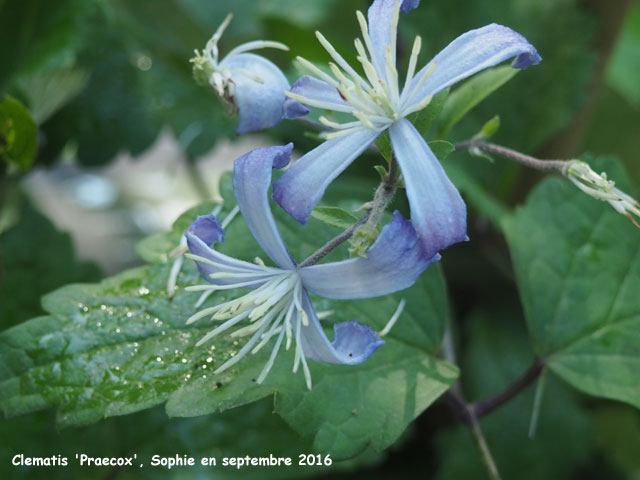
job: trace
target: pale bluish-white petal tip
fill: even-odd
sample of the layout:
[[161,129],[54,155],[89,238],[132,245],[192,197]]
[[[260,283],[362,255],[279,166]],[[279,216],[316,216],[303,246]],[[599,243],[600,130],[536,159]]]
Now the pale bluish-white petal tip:
[[350,321],[334,325],[334,338],[332,345],[335,349],[344,359],[344,363],[353,365],[361,363],[368,359],[375,351],[385,343],[372,328],[362,325],[355,321]]
[[219,221],[211,214],[207,215],[198,216],[187,229],[185,233],[194,235],[202,240],[205,244],[210,245],[217,243],[224,242],[224,231]]

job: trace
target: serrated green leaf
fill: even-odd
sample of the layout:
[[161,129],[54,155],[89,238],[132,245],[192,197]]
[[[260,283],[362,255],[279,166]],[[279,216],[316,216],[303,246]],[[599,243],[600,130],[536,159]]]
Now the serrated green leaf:
[[441,114],[437,138],[442,138],[446,137],[455,125],[474,107],[516,75],[518,70],[508,66],[499,66],[479,73],[456,89],[450,94]]
[[358,221],[358,218],[341,208],[337,207],[320,206],[313,209],[310,215],[328,225],[345,230],[352,226],[352,225]]
[[35,123],[31,115],[21,102],[10,96],[5,96],[0,102],[0,158],[11,165],[27,170],[34,161],[37,149],[37,131]]
[[[586,196],[567,181],[552,179],[544,182],[532,192],[526,204],[504,223],[533,344],[538,355],[545,357],[551,369],[580,390],[594,395],[621,400],[640,408],[640,385],[637,372],[640,367],[640,300],[638,293],[640,289],[640,232],[623,216],[618,214],[607,204]],[[621,189],[626,189],[625,176],[618,164],[612,160],[601,159],[593,164],[598,171],[605,170]]]
[[[330,321],[358,320],[380,330],[394,312],[401,298],[408,300],[405,310],[383,346],[370,360],[354,368],[309,362],[315,388],[308,392],[301,374],[292,375],[293,351],[281,354],[263,385],[254,383],[270,352],[264,350],[216,376],[211,371],[241,347],[242,342],[228,336],[196,348],[196,341],[212,328],[207,321],[188,326],[184,322],[193,312],[198,292],[186,292],[184,286],[202,282],[193,261],[186,261],[178,282],[179,288],[170,300],[165,293],[171,262],[161,263],[157,245],[148,255],[158,263],[125,272],[95,285],[69,285],[43,298],[43,305],[49,316],[33,319],[0,334],[0,406],[9,417],[57,405],[60,425],[80,425],[93,423],[105,417],[128,414],[166,402],[170,416],[197,416],[224,410],[276,394],[279,405],[292,405],[291,411],[279,411],[293,429],[304,435],[311,435],[308,425],[317,421],[324,426],[314,429],[314,447],[340,458],[351,457],[369,446],[380,450],[394,441],[412,420],[448,388],[458,375],[455,367],[433,357],[439,346],[448,313],[444,282],[437,266],[431,267],[411,289],[382,298],[348,302],[313,299],[318,311],[334,311]],[[275,210],[279,227],[295,259],[303,258],[336,232],[313,218],[303,230],[286,214]],[[260,250],[241,218],[230,224],[221,251],[245,259],[252,259]],[[212,295],[204,306],[214,305],[238,293],[225,291]],[[180,220],[169,236],[176,244],[185,229]],[[333,395],[338,385],[358,385],[339,396]],[[233,199],[226,196],[222,215],[234,206]],[[357,435],[358,442],[344,442],[341,438]],[[352,416],[355,408],[358,413],[345,423],[345,412]],[[399,400],[405,405],[401,413],[397,411]],[[228,185],[220,189],[224,197]]]

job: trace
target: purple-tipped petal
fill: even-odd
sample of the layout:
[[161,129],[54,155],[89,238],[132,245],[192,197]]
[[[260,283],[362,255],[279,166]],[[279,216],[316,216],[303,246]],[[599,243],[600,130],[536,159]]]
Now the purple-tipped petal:
[[436,157],[412,124],[406,118],[393,123],[389,130],[392,146],[402,172],[411,211],[411,221],[420,237],[427,256],[446,248],[454,243],[466,240],[466,206],[455,186],[450,181]]
[[439,254],[426,253],[411,223],[403,218],[401,214],[396,211],[391,222],[384,227],[379,237],[367,253],[366,258],[360,257],[337,262],[304,267],[298,270],[306,289],[323,297],[338,299],[366,298],[384,295],[410,287],[431,262],[439,260]]
[[310,112],[309,108],[303,104],[299,102],[293,100],[287,97],[284,103],[284,118],[290,119],[294,119],[305,116]]
[[186,231],[196,236],[209,246],[215,243],[224,242],[224,231],[218,219],[212,215],[202,215],[197,217],[188,228]]
[[431,62],[416,74],[412,83],[412,88],[416,86],[422,75],[432,63],[436,61],[436,67],[411,100],[412,104],[418,103],[428,95],[434,95],[454,84],[480,71],[498,64],[512,57],[516,57],[512,63],[512,67],[522,69],[540,62],[541,58],[534,46],[529,43],[522,35],[507,27],[496,24],[491,24],[481,28],[468,31],[457,38],[435,56]]
[[270,258],[283,269],[295,269],[295,264],[286,248],[278,230],[269,205],[268,192],[271,181],[273,168],[282,168],[289,162],[293,144],[283,146],[265,147],[256,149],[237,159],[234,164],[233,186],[237,203],[249,228],[257,241]]
[[320,201],[327,186],[359,155],[381,134],[380,133],[366,128],[333,140],[328,140],[311,151],[298,160],[277,180],[273,184],[273,197],[281,207],[302,224],[305,223],[315,205]]
[[347,112],[352,112],[354,108],[346,104],[336,88],[323,81],[310,76],[303,76],[295,81],[291,89],[292,93],[298,94],[313,100],[327,104],[326,109]]
[[324,332],[316,315],[307,293],[304,291],[302,305],[309,319],[309,326],[302,326],[301,337],[302,346],[305,356],[314,360],[328,363],[353,365],[363,363],[378,348],[385,343],[373,329],[353,321],[334,325],[334,340],[330,343]]
[[404,13],[407,13],[413,9],[417,8],[420,2],[420,0],[403,0],[401,7],[401,11]]
[[277,124],[282,120],[285,113],[285,98],[284,91],[289,90],[289,82],[277,66],[263,57],[249,53],[242,53],[223,60],[220,64],[219,69],[229,69],[233,83],[235,103],[238,109],[239,119],[238,134],[269,128]]
[[[188,246],[192,254],[201,257],[218,264],[218,267],[205,262],[196,261],[201,274],[206,281],[219,285],[228,285],[241,282],[251,281],[262,277],[241,278],[241,280],[229,278],[221,278],[211,279],[210,274],[223,272],[232,273],[237,273],[237,269],[242,269],[248,272],[254,271],[258,274],[263,274],[264,270],[257,265],[230,257],[215,250],[209,246],[212,243],[224,241],[224,233],[220,227],[220,231],[223,235],[215,237],[211,234],[216,230],[215,224],[220,225],[211,215],[198,217],[185,232]],[[213,242],[207,241],[213,238]],[[211,218],[215,222],[210,222]]]

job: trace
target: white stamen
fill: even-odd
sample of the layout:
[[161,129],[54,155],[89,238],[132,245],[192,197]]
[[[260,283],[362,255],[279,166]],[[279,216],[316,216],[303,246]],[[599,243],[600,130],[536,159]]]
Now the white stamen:
[[[436,61],[432,61],[425,70],[419,80],[415,86],[408,95],[406,99],[402,99],[402,105],[407,106],[413,98],[419,91],[421,87],[427,79],[434,71],[437,65]],[[402,98],[404,94],[408,91],[403,92]]]
[[202,294],[194,305],[195,308],[199,308],[207,299],[210,295],[214,293],[214,291],[213,290],[209,290],[202,293]]
[[346,105],[343,106],[335,103],[322,101],[321,100],[313,99],[304,96],[290,91],[284,91],[285,95],[294,100],[309,106],[329,110],[342,112],[346,113],[350,113],[353,111],[353,107]]
[[336,88],[340,87],[339,86],[338,82],[311,62],[302,57],[299,56],[295,58],[302,66],[314,74],[327,83]]
[[227,54],[225,58],[229,58],[233,56],[238,54],[265,48],[272,48],[281,50],[285,51],[289,51],[289,47],[283,43],[272,41],[257,40],[242,44],[238,46],[233,49]]
[[406,77],[405,79],[405,83],[403,88],[403,92],[407,90],[414,76],[418,58],[421,48],[422,41],[420,36],[416,36],[413,45]]
[[239,211],[239,207],[240,206],[236,205],[225,218],[221,223],[221,226],[223,230],[227,228],[227,227],[236,216]]
[[388,334],[391,329],[395,324],[403,311],[406,303],[406,299],[402,299],[393,315],[384,328],[379,332],[378,331],[378,336],[382,337]]

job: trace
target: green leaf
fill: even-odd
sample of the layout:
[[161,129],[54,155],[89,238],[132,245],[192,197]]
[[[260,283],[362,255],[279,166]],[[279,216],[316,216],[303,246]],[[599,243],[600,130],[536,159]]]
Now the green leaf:
[[435,140],[428,143],[430,148],[435,155],[441,162],[445,160],[455,149],[454,145],[449,142],[442,140]]
[[636,85],[640,74],[640,5],[636,3],[629,14],[623,27],[608,66],[606,74],[606,80],[609,85],[631,103],[636,106],[640,106],[640,92]]
[[[9,417],[57,405],[59,425],[86,425],[110,416],[128,414],[166,402],[169,416],[196,416],[221,411],[276,394],[276,409],[293,429],[312,438],[315,451],[332,453],[337,459],[351,457],[371,446],[377,450],[385,448],[398,438],[408,424],[446,390],[458,375],[455,367],[436,358],[448,313],[446,291],[440,270],[433,265],[411,289],[378,299],[342,302],[314,298],[317,311],[334,311],[330,321],[358,320],[378,329],[383,328],[403,297],[407,300],[406,308],[384,345],[363,365],[348,367],[309,362],[315,389],[308,392],[301,374],[292,375],[293,351],[281,353],[264,385],[254,383],[270,353],[268,348],[216,376],[211,372],[241,347],[242,341],[225,335],[214,342],[196,348],[196,342],[213,327],[206,321],[187,326],[184,321],[192,314],[199,293],[184,291],[186,285],[202,283],[194,263],[186,260],[178,281],[179,288],[173,298],[166,298],[166,285],[171,263],[161,263],[156,242],[148,254],[158,263],[128,271],[97,284],[69,285],[43,298],[43,306],[50,315],[31,320],[0,334],[0,406]],[[303,229],[285,213],[274,209],[281,232],[294,258],[303,258],[336,233],[313,217]],[[242,259],[253,259],[260,250],[243,221],[236,218],[226,230],[226,241],[219,250]],[[230,176],[225,176],[220,190],[225,200],[222,218],[236,203],[229,196]],[[173,227],[165,254],[176,245],[184,230],[183,218]],[[234,291],[222,291],[212,295],[202,307],[210,306],[237,295]]]
[[455,125],[472,109],[492,93],[503,85],[516,75],[518,70],[508,66],[499,66],[479,73],[453,91],[444,107],[441,115],[438,133],[438,138],[442,138],[446,137]]
[[381,154],[389,164],[391,162],[393,151],[389,134],[388,129],[376,140],[375,144]]
[[[544,182],[533,191],[526,204],[504,223],[530,332],[537,354],[547,359],[550,368],[580,390],[594,395],[621,400],[640,408],[640,385],[637,380],[640,366],[640,300],[638,293],[640,289],[640,232],[623,216],[618,214],[607,204],[586,196],[567,181],[552,179]],[[628,190],[624,173],[615,161],[600,158],[593,166],[599,171],[605,170],[621,189]]]
[[34,161],[37,149],[37,131],[35,123],[29,112],[21,102],[10,96],[5,96],[0,102],[0,157],[9,164],[27,170]]
[[[563,480],[574,477],[573,472],[592,455],[593,437],[589,414],[580,403],[580,397],[557,378],[547,378],[536,435],[530,439],[527,435],[535,390],[535,384],[490,414],[481,418],[481,426],[502,478],[524,480]],[[462,385],[469,401],[491,398],[517,379],[532,364],[533,356],[524,326],[518,319],[519,313],[517,307],[511,309],[503,302],[496,309],[475,311],[463,322],[465,346],[461,354]],[[487,478],[486,468],[467,427],[461,424],[451,429],[441,431],[436,438],[438,458],[442,460],[435,480],[462,480]]]
[[496,115],[485,123],[478,134],[477,134],[475,138],[483,139],[487,139],[494,135],[498,131],[500,127],[500,116]]
[[311,216],[331,226],[345,230],[352,226],[356,222],[358,221],[358,218],[339,207],[319,206],[311,211]]
[[449,89],[447,88],[434,97],[426,108],[408,116],[408,118],[423,137],[427,135],[431,127],[441,114],[449,96]]

